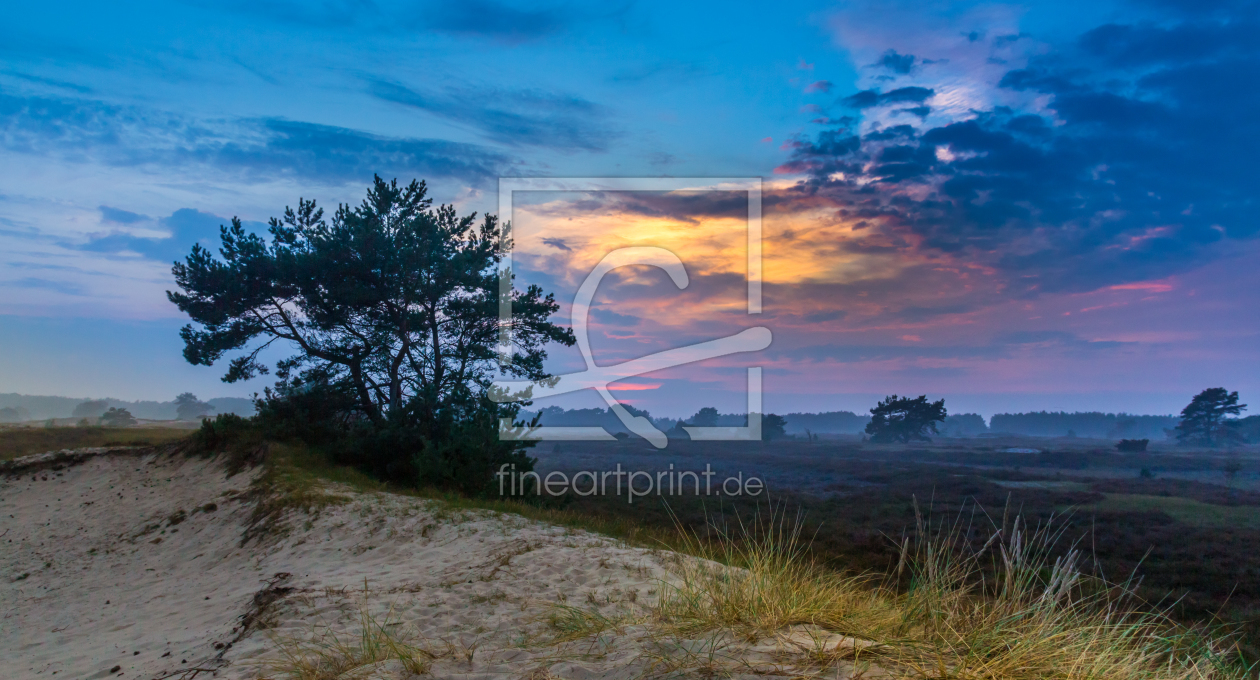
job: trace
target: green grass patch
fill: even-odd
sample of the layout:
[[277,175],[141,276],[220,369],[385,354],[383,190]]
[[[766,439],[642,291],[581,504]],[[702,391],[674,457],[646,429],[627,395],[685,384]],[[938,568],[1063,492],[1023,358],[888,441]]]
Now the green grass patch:
[[146,446],[167,444],[189,437],[190,431],[183,429],[156,427],[116,428],[94,427],[35,427],[17,426],[0,428],[0,460],[9,460],[23,456],[66,449],[112,446]]

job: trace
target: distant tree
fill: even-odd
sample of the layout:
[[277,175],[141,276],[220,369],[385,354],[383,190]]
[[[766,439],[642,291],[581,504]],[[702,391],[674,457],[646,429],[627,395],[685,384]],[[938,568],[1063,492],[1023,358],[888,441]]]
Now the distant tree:
[[104,414],[109,407],[108,401],[104,400],[91,400],[78,404],[75,408],[71,416],[75,417],[98,418]]
[[1239,419],[1234,425],[1234,430],[1246,441],[1250,443],[1260,443],[1260,415],[1253,415]]
[[1239,436],[1235,429],[1238,419],[1225,417],[1230,415],[1237,416],[1246,408],[1246,404],[1239,404],[1238,392],[1231,392],[1219,387],[1202,390],[1181,412],[1181,423],[1176,427],[1178,440],[1183,444],[1207,446],[1217,446],[1239,440]]
[[21,422],[29,418],[29,413],[25,408],[19,407],[7,407],[0,410],[0,423],[16,423]]
[[786,438],[786,420],[781,416],[774,414],[765,414],[761,420],[761,435],[762,441],[769,441]]
[[135,425],[137,421],[127,409],[110,407],[99,419],[99,424],[108,427],[125,427]]
[[936,423],[944,421],[947,417],[944,399],[929,403],[925,394],[915,399],[890,395],[871,409],[872,417],[871,422],[865,427],[865,432],[871,436],[871,441],[877,443],[921,441],[929,441],[928,433],[937,434]]
[[177,420],[196,420],[212,414],[215,408],[206,403],[200,401],[192,392],[186,392],[179,395],[175,398]]
[[717,427],[719,414],[716,408],[710,407],[703,407],[690,420],[689,425],[697,427]]

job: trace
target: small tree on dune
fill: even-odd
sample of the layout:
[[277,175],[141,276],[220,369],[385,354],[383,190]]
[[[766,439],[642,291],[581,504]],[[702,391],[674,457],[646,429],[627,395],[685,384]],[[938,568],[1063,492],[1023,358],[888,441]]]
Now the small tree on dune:
[[1230,392],[1220,387],[1206,389],[1196,395],[1180,414],[1181,422],[1176,428],[1177,438],[1182,444],[1208,446],[1217,446],[1241,439],[1235,428],[1238,419],[1226,416],[1238,416],[1247,406],[1239,403],[1238,391]]
[[937,434],[936,422],[944,422],[947,416],[944,399],[929,403],[925,394],[915,399],[890,395],[871,409],[872,417],[864,431],[871,436],[871,441],[877,443],[921,441],[929,441],[928,433]]
[[[361,205],[341,205],[328,220],[313,201],[301,200],[280,219],[271,219],[269,240],[246,231],[239,218],[221,230],[219,256],[199,246],[172,270],[179,289],[167,297],[196,323],[181,329],[187,361],[208,366],[235,352],[223,380],[234,383],[272,370],[258,360],[263,349],[277,344],[295,352],[275,365],[279,383],[260,404],[260,418],[310,440],[327,444],[337,459],[403,483],[454,487],[469,493],[487,493],[498,467],[512,463],[518,473],[530,469],[533,461],[523,453],[529,442],[500,440],[500,421],[514,419],[523,404],[495,404],[490,391],[496,374],[540,382],[552,377],[544,368],[547,343],[575,344],[572,332],[548,321],[559,305],[537,285],[509,292],[513,317],[507,324],[500,323],[500,266],[504,247],[510,244],[507,227],[492,216],[458,215],[453,205],[434,206],[422,181],[403,186],[376,177]],[[512,362],[499,367],[499,352],[511,353]]]

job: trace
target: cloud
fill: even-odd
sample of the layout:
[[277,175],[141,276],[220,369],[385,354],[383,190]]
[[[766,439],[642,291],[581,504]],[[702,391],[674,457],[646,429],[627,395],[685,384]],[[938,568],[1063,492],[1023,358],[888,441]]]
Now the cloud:
[[910,73],[914,66],[916,61],[916,56],[909,54],[900,54],[895,50],[889,48],[881,57],[876,65],[883,68],[898,74],[906,74]]
[[99,209],[105,221],[126,225],[148,220],[146,216],[132,212],[106,206],[102,205]]
[[805,93],[810,93],[819,92],[826,93],[830,92],[834,85],[829,81],[823,80],[819,80],[808,85],[805,89]]
[[927,88],[915,86],[909,86],[895,89],[886,93],[882,93],[876,90],[865,90],[849,96],[841,100],[841,103],[852,108],[864,109],[879,106],[901,103],[921,103],[934,96],[934,91]]
[[334,184],[368,181],[374,172],[386,176],[459,179],[477,185],[488,183],[512,162],[507,156],[483,146],[437,139],[387,137],[351,129],[274,118],[209,121],[192,119],[158,111],[112,105],[95,100],[15,96],[0,91],[0,145],[10,151],[56,157],[69,162],[95,162],[117,166],[150,166],[168,173],[171,168],[211,168],[243,178],[288,176]]
[[545,244],[557,249],[568,252],[572,252],[573,249],[565,243],[562,239],[554,238],[543,238],[542,241]]
[[76,284],[63,281],[56,281],[31,277],[0,282],[0,287],[47,290],[67,295],[78,296],[83,296],[87,294],[82,287]]
[[602,151],[616,134],[607,124],[608,113],[602,106],[577,96],[556,94],[538,90],[476,90],[464,87],[450,87],[434,92],[421,92],[396,83],[374,80],[369,82],[371,94],[380,99],[412,108],[476,129],[495,141],[516,146],[533,146],[567,150]]
[[[808,177],[778,198],[784,205],[816,210],[819,204],[833,205],[836,219],[862,223],[866,233],[883,235],[883,243],[905,243],[901,256],[934,259],[998,276],[1004,296],[1018,298],[1163,278],[1226,253],[1227,239],[1251,239],[1260,231],[1254,190],[1255,163],[1260,158],[1260,129],[1253,112],[1260,109],[1260,46],[1254,21],[1191,16],[1160,24],[1108,24],[991,75],[991,81],[968,82],[956,74],[920,69],[889,92],[871,88],[845,98],[841,104],[862,110],[865,121],[829,129],[791,142],[792,156],[779,172]],[[894,124],[883,108],[932,100],[934,105]],[[966,110],[949,102],[968,92]],[[977,71],[972,78],[990,78],[991,71]]]
[[[184,207],[176,211],[169,216],[156,221],[155,227],[168,233],[161,236],[142,236],[119,230],[91,235],[86,243],[77,246],[78,250],[114,255],[132,254],[167,263],[181,260],[188,255],[193,244],[199,243],[213,251],[219,244],[220,225],[228,224],[230,220],[208,213]],[[266,225],[259,222],[244,222],[247,230],[261,234],[266,233]],[[138,218],[121,224],[132,224],[149,219],[137,214],[111,208],[110,211]],[[106,217],[106,221],[116,223],[120,222]]]

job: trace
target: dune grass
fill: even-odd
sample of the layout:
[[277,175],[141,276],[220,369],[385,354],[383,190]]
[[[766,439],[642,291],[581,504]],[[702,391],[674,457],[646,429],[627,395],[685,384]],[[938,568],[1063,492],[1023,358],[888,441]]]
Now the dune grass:
[[356,671],[364,671],[387,662],[396,662],[404,670],[417,676],[428,673],[433,660],[440,657],[442,653],[412,642],[403,634],[389,630],[395,626],[388,616],[381,622],[372,616],[364,605],[359,612],[357,631],[350,634],[338,634],[329,629],[314,632],[306,637],[271,635],[276,655],[258,664],[265,678],[283,678],[287,680],[335,680],[354,676]]
[[112,428],[98,427],[45,427],[7,426],[0,428],[0,460],[9,460],[23,456],[57,450],[110,446],[143,446],[167,444],[189,437],[190,432],[185,429],[158,427]]
[[[701,559],[680,559],[675,582],[662,585],[659,601],[652,606],[651,624],[661,635],[731,635],[751,641],[803,624],[873,643],[834,649],[808,661],[823,665],[858,655],[900,678],[1034,679],[1240,679],[1254,676],[1243,664],[1231,636],[1208,628],[1183,625],[1135,597],[1133,583],[1108,583],[1081,571],[1079,550],[1053,551],[1063,532],[1053,526],[1027,527],[1019,517],[996,524],[986,545],[975,551],[961,538],[971,530],[960,520],[933,528],[921,517],[916,532],[901,543],[901,558],[893,573],[851,575],[812,561],[799,517],[792,521],[772,509],[743,523],[713,525],[702,536],[680,526],[673,533],[635,525],[629,518],[605,519],[513,501],[473,499],[443,492],[390,487],[352,469],[335,465],[304,447],[273,444],[261,479],[281,501],[273,508],[278,515],[289,509],[313,509],[336,495],[325,490],[330,481],[364,492],[391,492],[438,501],[448,509],[510,513],[541,521],[610,535],[637,545],[668,549]],[[318,680],[335,671],[401,657],[383,636],[385,628],[365,620],[353,645],[340,637],[284,645],[283,673],[297,680]],[[561,603],[551,617],[562,641],[598,634],[620,624]],[[414,662],[423,665],[432,653],[408,648]]]
[[1073,548],[1051,560],[1052,549],[1062,536],[1054,527],[1027,528],[1019,517],[996,528],[984,548],[970,552],[963,540],[964,528],[957,523],[932,530],[922,518],[914,538],[905,539],[896,573],[885,576],[850,576],[817,566],[809,560],[798,527],[771,513],[769,518],[718,533],[720,539],[703,541],[690,533],[690,553],[717,557],[734,569],[709,561],[684,561],[679,582],[664,589],[656,611],[659,621],[687,635],[724,629],[754,640],[795,624],[809,624],[873,643],[861,652],[897,677],[1003,679],[1135,679],[1249,678],[1230,637],[1176,623],[1158,609],[1136,600],[1130,583],[1109,584],[1080,572],[1080,553]]

